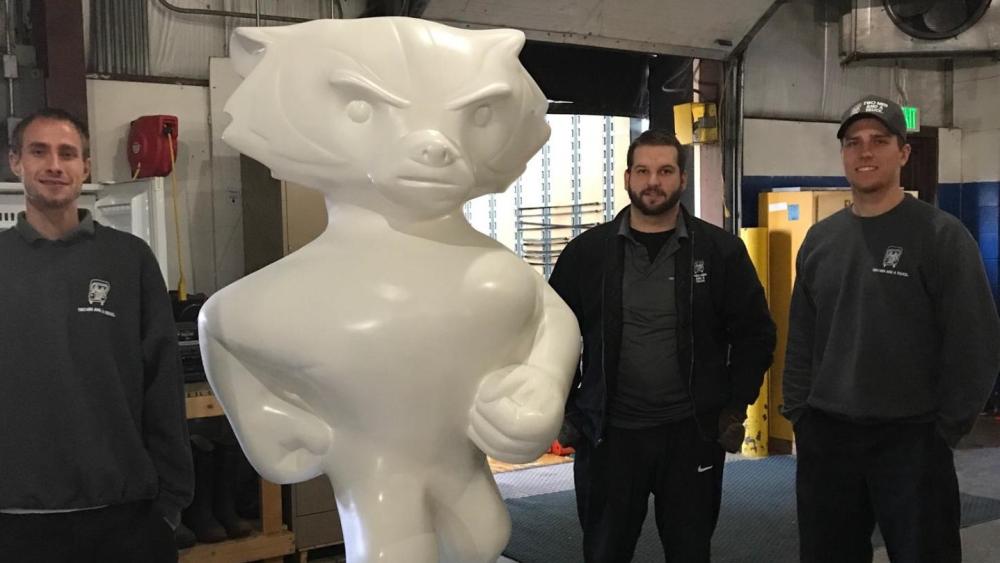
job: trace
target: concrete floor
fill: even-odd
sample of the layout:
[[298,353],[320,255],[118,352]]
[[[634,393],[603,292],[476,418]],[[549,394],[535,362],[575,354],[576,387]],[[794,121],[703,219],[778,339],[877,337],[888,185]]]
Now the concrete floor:
[[[967,494],[1000,499],[1000,417],[985,416],[980,418],[972,432],[960,444],[955,453],[955,464],[961,490]],[[964,563],[994,563],[1000,561],[1000,519],[961,529]],[[341,554],[309,560],[318,563],[341,563],[346,561]],[[873,563],[891,563],[883,547],[875,552]],[[519,563],[511,559],[501,556],[497,563]]]

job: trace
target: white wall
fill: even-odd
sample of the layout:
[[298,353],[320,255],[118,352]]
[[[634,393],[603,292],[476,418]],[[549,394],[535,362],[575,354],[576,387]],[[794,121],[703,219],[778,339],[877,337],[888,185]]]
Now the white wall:
[[962,182],[995,182],[1000,181],[1000,129],[995,130],[965,132],[963,140],[962,177]]
[[955,126],[968,131],[978,131],[1000,129],[1000,111],[998,107],[1000,91],[1000,63],[993,63],[983,59],[956,60],[954,76]]
[[959,129],[941,128],[938,132],[939,154],[939,164],[938,177],[939,183],[960,183],[962,179],[963,135],[963,131]]
[[744,123],[744,176],[844,176],[840,156],[840,147],[836,135],[839,125],[834,123],[803,122],[778,120],[746,119]]
[[[126,156],[126,140],[131,120],[144,115],[168,114],[178,116],[178,146],[176,175],[179,197],[182,253],[190,264],[186,269],[188,292],[213,292],[215,287],[212,199],[212,181],[210,161],[210,140],[208,120],[208,89],[204,87],[97,80],[89,79],[87,83],[88,99],[88,113],[92,150],[92,181],[97,182],[129,180],[131,175]],[[166,186],[170,187],[169,177]]]
[[215,289],[219,289],[242,277],[245,271],[244,230],[242,203],[243,196],[240,153],[222,141],[221,135],[232,119],[223,109],[227,100],[242,81],[242,77],[237,74],[228,58],[212,58],[210,62],[210,86],[209,91],[212,170],[214,238],[215,252]]

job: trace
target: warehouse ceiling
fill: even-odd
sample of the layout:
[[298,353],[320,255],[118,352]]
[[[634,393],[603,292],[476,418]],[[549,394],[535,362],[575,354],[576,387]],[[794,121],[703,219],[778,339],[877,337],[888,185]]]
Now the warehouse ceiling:
[[702,0],[698,3],[687,0],[471,0],[366,0],[361,17],[399,15],[424,18],[459,27],[478,28],[511,27],[524,30],[529,40],[520,58],[552,101],[549,112],[644,117],[672,127],[672,105],[692,101],[692,57],[722,60],[741,50],[781,2],[773,0]]
[[725,60],[753,32],[779,2],[772,0],[701,0],[697,2],[689,0],[523,0],[375,0],[398,7],[399,12],[453,25],[469,27],[511,27],[524,30],[529,39],[555,43],[564,43],[633,51]]

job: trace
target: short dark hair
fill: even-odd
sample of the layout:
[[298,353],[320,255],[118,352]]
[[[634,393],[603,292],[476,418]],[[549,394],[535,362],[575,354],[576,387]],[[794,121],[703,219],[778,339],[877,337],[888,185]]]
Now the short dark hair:
[[633,155],[636,148],[640,146],[671,146],[675,148],[677,152],[677,162],[680,173],[685,172],[687,156],[683,146],[674,135],[664,130],[651,129],[642,133],[632,141],[628,149],[627,156],[627,166],[630,171],[633,164]]
[[30,114],[18,123],[11,134],[10,143],[10,152],[19,155],[22,149],[24,132],[33,122],[42,119],[48,119],[56,121],[68,122],[76,129],[81,138],[82,143],[83,159],[90,158],[89,134],[86,125],[78,118],[66,110],[55,108],[44,108]]

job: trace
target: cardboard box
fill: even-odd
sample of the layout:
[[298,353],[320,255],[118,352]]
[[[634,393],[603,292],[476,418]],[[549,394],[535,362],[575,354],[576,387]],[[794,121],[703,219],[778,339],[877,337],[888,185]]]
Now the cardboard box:
[[830,190],[828,191],[818,191],[814,192],[816,200],[816,222],[822,220],[847,207],[850,207],[852,203],[852,192],[849,190]]

